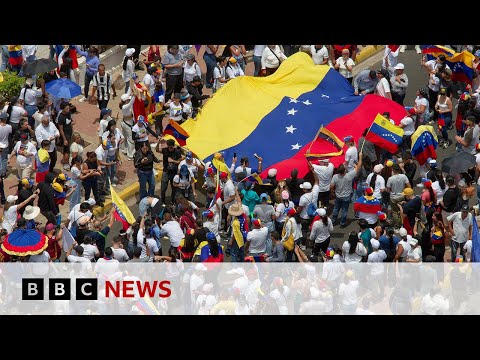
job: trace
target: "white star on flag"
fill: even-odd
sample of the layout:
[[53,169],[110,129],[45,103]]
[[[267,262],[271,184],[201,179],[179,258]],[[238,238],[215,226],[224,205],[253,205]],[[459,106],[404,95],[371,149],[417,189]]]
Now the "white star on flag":
[[295,115],[296,112],[298,112],[298,110],[295,110],[293,107],[292,109],[287,111],[288,115]]
[[311,105],[312,103],[308,100],[304,101],[303,100],[303,104],[307,105]]
[[300,146],[297,142],[295,145],[291,145],[292,147],[291,151],[292,150],[299,150],[301,146],[301,144]]
[[288,103],[298,103],[298,100],[291,98],[290,97],[290,102]]
[[329,98],[329,96],[324,94],[321,94],[322,99],[324,97]]
[[293,134],[294,130],[298,129],[296,128],[294,128],[293,125],[288,126],[290,127],[286,127],[287,131],[286,129],[286,133],[290,133],[289,132]]

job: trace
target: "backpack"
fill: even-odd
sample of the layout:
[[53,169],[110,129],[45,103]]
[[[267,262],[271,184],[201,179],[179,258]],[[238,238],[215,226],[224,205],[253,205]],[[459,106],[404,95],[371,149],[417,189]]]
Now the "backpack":
[[308,204],[307,209],[307,215],[312,218],[316,216],[317,215],[316,212],[317,208],[316,204],[312,201]]

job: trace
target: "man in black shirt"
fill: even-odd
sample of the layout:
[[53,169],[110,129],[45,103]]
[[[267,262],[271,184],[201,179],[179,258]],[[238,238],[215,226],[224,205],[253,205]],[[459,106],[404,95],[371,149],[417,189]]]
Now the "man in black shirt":
[[40,182],[37,187],[40,191],[38,198],[38,206],[41,210],[41,214],[47,218],[47,223],[51,223],[56,224],[56,216],[59,212],[58,206],[55,202],[54,197],[54,191],[52,185],[54,178],[55,177],[53,173],[48,173],[45,177],[44,182]]
[[[18,197],[17,201],[17,205],[28,199],[32,194],[33,196],[33,189],[34,181],[30,179],[24,178],[20,181],[19,186]],[[35,205],[34,204],[34,200],[32,199],[27,205],[18,210],[18,212],[22,217],[25,210],[26,206],[30,205],[31,206]]]
[[446,217],[459,210],[459,206],[458,206],[461,202],[459,201],[460,195],[461,197],[460,191],[456,185],[454,177],[451,175],[447,175],[446,181],[448,188],[443,195],[443,199],[440,203],[445,213],[445,217]]
[[175,142],[172,138],[166,141],[167,147],[162,149],[163,159],[163,171],[161,185],[161,200],[164,205],[166,202],[166,193],[169,182],[172,189],[171,202],[174,206],[175,193],[175,189],[173,186],[173,178],[177,173],[179,164],[183,158],[181,153],[180,148],[175,146]]
[[198,76],[194,76],[191,83],[188,84],[186,88],[188,92],[192,97],[191,100],[193,107],[192,119],[193,118],[195,118],[199,108],[201,107],[202,103],[202,101],[209,98],[211,96],[207,95],[203,95],[202,90],[203,86],[201,82],[201,78]]
[[[153,162],[159,163],[160,161],[153,153],[148,142],[142,142],[141,148],[136,152],[134,159],[134,165],[137,170],[137,175],[139,180],[140,192],[140,200],[147,196],[153,196],[155,187],[155,179],[153,171]],[[146,188],[148,183],[148,192]]]
[[401,202],[402,206],[403,212],[407,217],[412,229],[415,223],[415,218],[420,214],[421,208],[422,202],[421,204],[421,199],[419,196],[415,196],[412,188],[405,188],[402,193],[405,197],[406,201]]
[[61,111],[57,119],[57,124],[61,139],[63,147],[63,159],[60,161],[63,165],[64,170],[70,170],[69,163],[70,144],[73,132],[73,126],[72,115],[70,109],[70,104],[66,102],[61,102],[60,107]]
[[299,187],[304,181],[302,178],[298,179],[298,171],[296,168],[291,171],[291,178],[286,179],[286,181],[289,191],[291,192],[292,200],[296,206],[298,206],[300,197],[304,194],[303,190]]
[[31,127],[28,122],[28,119],[21,119],[19,122],[19,127],[17,131],[15,132],[14,137],[14,143],[20,141],[21,137],[22,134],[26,134],[29,140],[30,138],[35,139],[35,132]]

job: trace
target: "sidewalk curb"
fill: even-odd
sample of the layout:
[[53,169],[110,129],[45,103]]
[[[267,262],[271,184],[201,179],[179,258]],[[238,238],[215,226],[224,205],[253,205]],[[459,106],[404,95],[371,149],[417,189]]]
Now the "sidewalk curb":
[[369,45],[362,49],[361,51],[357,56],[355,61],[357,65],[362,62],[371,57],[377,53],[385,49],[385,45]]
[[[130,198],[135,196],[139,191],[139,185],[138,181],[118,192],[118,196],[126,203]],[[112,207],[112,202],[110,197],[109,199],[105,199],[104,207],[95,206],[93,213],[96,217],[102,216],[106,211],[109,211]],[[155,184],[162,179],[163,170],[159,169],[154,170],[157,171],[157,175],[155,177]]]

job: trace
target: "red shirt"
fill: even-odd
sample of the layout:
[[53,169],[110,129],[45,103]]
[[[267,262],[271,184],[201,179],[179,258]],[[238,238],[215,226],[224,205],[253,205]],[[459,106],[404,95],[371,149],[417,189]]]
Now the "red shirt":
[[48,245],[46,250],[50,256],[51,260],[55,260],[59,258],[61,254],[61,248],[59,244],[59,239],[57,239],[55,235],[51,237],[50,238],[47,234],[46,236],[48,240]]

